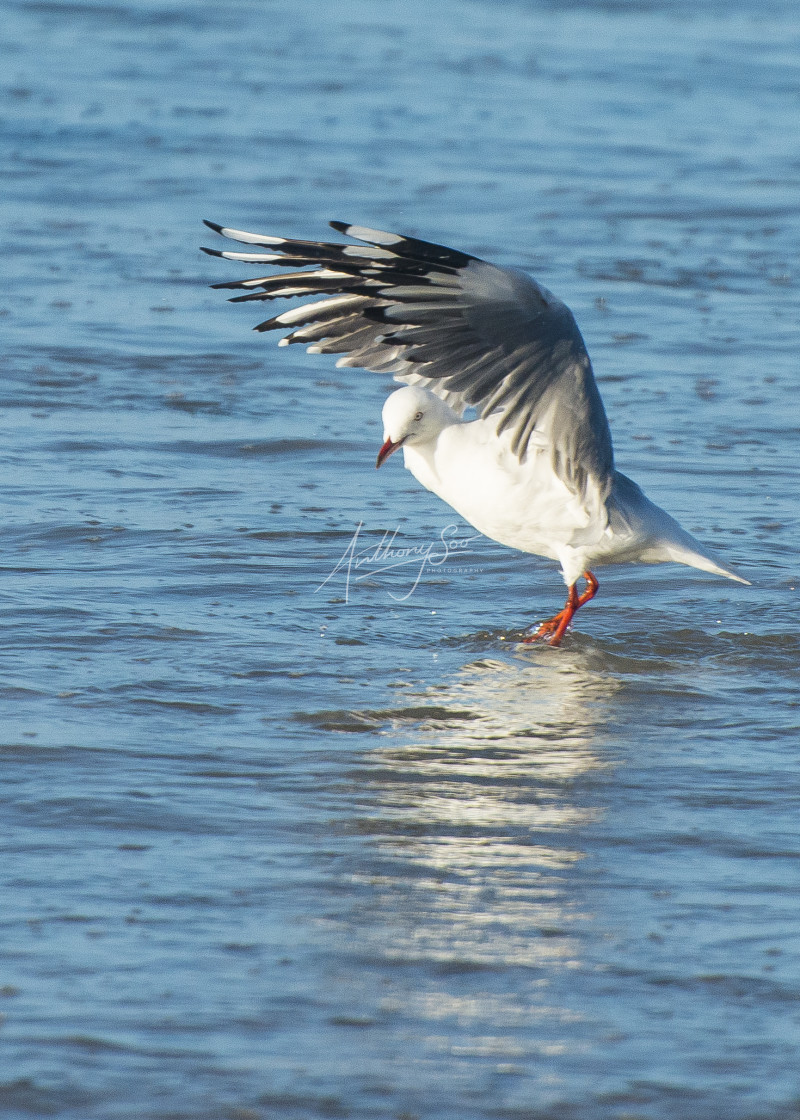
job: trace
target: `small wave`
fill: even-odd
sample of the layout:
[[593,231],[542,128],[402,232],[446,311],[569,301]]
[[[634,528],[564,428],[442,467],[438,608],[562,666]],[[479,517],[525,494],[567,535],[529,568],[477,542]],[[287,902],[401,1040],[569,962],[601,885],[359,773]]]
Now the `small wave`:
[[340,455],[346,452],[358,452],[363,450],[363,445],[345,441],[302,438],[278,438],[254,441],[224,440],[209,442],[182,440],[172,445],[171,450],[178,455],[203,455],[211,457],[234,458],[259,457],[285,460],[295,455],[305,455],[318,452],[329,452]]
[[479,715],[471,711],[435,706],[412,706],[414,707],[373,710],[326,710],[315,712],[303,712],[295,713],[294,720],[314,727],[319,730],[354,732],[372,731],[388,724],[411,724],[422,723],[445,724],[458,723],[480,719]]

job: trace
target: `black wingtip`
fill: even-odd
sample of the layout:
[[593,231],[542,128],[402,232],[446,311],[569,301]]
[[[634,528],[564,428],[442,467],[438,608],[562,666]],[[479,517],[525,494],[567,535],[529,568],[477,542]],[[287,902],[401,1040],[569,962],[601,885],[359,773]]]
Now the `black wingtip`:
[[222,257],[223,255],[222,251],[212,249],[207,247],[201,246],[200,251],[213,256],[218,257]]
[[203,219],[203,223],[209,228],[218,233],[221,234],[224,227],[220,225],[209,220]]
[[328,223],[330,227],[336,230],[337,232],[346,233],[350,227],[351,223],[344,222],[332,220]]

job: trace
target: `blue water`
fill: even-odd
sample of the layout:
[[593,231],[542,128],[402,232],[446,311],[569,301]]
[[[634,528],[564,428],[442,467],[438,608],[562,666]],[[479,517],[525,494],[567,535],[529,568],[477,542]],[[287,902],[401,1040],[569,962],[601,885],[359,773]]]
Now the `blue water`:
[[[800,723],[797,529],[800,26],[791,0],[576,2],[238,0],[234,3],[22,0],[2,4],[0,457],[2,464],[0,991],[0,1116],[90,1120],[367,1120],[782,1120],[800,1115]],[[202,220],[319,239],[331,217],[416,234],[530,270],[574,308],[594,361],[622,469],[754,583],[749,589],[678,567],[611,569],[560,650],[519,646],[524,628],[558,608],[564,591],[554,566],[480,539],[393,461],[374,471],[386,380],[250,333],[260,314],[207,287],[248,273],[201,255]]]

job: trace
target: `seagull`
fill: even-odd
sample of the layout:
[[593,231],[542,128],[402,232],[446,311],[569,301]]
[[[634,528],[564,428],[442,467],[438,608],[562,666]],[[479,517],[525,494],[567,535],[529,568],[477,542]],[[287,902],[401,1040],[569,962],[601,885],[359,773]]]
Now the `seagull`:
[[360,367],[392,375],[404,385],[386,399],[382,413],[384,433],[376,464],[378,468],[399,448],[414,477],[486,536],[508,547],[557,561],[569,592],[563,609],[524,635],[523,641],[559,645],[577,610],[594,598],[600,585],[592,569],[607,564],[676,562],[744,584],[748,583],[649,499],[635,482],[615,469],[610,429],[585,345],[570,308],[524,271],[494,265],[467,253],[411,237],[334,221],[329,224],[356,244],[307,241],[247,232],[204,222],[221,236],[252,247],[247,253],[203,248],[210,255],[252,264],[297,270],[212,285],[241,292],[231,302],[269,301],[288,297],[316,297],[256,325],[256,332],[289,329],[278,345],[307,344],[307,352],[340,354],[337,367]]

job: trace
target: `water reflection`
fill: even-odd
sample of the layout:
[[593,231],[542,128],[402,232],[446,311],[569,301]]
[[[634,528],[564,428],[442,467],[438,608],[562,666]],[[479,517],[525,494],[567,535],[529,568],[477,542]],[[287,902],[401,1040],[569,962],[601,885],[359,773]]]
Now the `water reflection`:
[[523,966],[537,969],[575,966],[578,952],[572,933],[582,910],[570,891],[566,875],[583,856],[579,831],[602,813],[589,777],[612,764],[601,739],[609,703],[619,686],[615,678],[582,670],[578,657],[554,659],[533,654],[526,660],[483,659],[465,666],[450,680],[414,697],[417,712],[424,701],[435,705],[436,718],[425,720],[409,735],[399,708],[393,726],[365,761],[368,784],[367,811],[356,823],[359,831],[373,837],[372,856],[362,876],[371,896],[369,918],[357,923],[369,941],[369,952],[385,961],[426,963],[450,971]]

